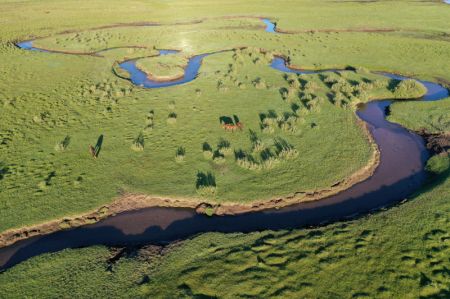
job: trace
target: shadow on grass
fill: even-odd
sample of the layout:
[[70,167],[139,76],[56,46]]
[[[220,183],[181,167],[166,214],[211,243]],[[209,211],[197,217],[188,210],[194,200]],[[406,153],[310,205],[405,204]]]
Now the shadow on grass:
[[96,144],[94,149],[95,153],[95,156],[98,157],[100,153],[102,146],[104,138],[104,135],[103,134],[99,136]]

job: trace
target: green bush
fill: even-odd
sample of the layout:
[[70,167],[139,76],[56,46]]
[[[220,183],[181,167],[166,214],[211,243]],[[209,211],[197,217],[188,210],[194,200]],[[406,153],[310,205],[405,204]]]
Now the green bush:
[[425,169],[429,172],[435,174],[441,174],[447,171],[450,167],[450,159],[448,153],[445,153],[437,155],[431,157],[427,162]]

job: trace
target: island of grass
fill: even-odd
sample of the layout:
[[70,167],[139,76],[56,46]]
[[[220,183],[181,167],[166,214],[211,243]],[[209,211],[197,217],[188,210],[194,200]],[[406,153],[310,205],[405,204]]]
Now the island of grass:
[[188,58],[187,58],[182,55],[173,54],[175,55],[162,55],[154,57],[143,58],[136,60],[136,64],[137,68],[147,74],[150,80],[163,82],[166,81],[171,81],[179,79],[184,76],[185,68],[188,62]]

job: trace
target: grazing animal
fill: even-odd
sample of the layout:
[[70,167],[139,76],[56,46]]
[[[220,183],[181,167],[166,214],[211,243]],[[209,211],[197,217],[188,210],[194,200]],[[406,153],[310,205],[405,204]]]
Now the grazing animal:
[[91,145],[89,145],[89,151],[90,155],[94,158],[97,158],[97,155],[95,150],[93,146]]
[[230,131],[233,132],[239,129],[241,132],[243,128],[243,124],[239,122],[240,123],[234,124],[222,124],[222,126],[226,131]]

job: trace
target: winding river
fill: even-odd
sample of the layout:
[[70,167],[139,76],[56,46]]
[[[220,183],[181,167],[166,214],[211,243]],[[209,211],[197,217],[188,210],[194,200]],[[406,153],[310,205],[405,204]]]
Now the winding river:
[[[399,125],[389,122],[385,118],[385,109],[392,103],[388,100],[370,102],[357,111],[357,115],[368,124],[368,128],[381,152],[381,163],[371,177],[336,195],[317,201],[302,203],[279,209],[273,209],[233,216],[216,216],[210,217],[197,213],[192,209],[172,208],[148,208],[130,212],[121,213],[94,224],[41,236],[32,237],[0,249],[0,267],[5,269],[29,258],[43,253],[60,251],[66,248],[74,248],[101,244],[108,245],[166,244],[175,240],[184,239],[203,232],[250,232],[270,229],[275,230],[321,225],[362,215],[390,206],[403,200],[409,195],[420,188],[425,181],[427,176],[424,167],[429,156],[422,138]],[[190,59],[184,78],[169,82],[154,82],[147,79],[135,66],[133,60],[120,65],[130,73],[132,83],[149,88],[159,88],[182,84],[196,79],[203,57],[210,54],[201,54]],[[422,100],[429,101],[439,100],[449,96],[448,90],[433,82],[421,81],[428,89]],[[289,68],[283,58],[277,57],[271,63],[271,67],[282,72],[307,73],[318,73],[322,71],[302,71]],[[33,50],[32,42],[26,42],[18,45],[24,49]],[[387,73],[379,73],[402,81],[405,77]],[[266,26],[266,31],[275,33],[275,24]]]

